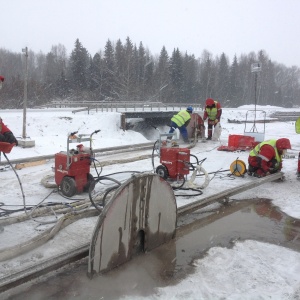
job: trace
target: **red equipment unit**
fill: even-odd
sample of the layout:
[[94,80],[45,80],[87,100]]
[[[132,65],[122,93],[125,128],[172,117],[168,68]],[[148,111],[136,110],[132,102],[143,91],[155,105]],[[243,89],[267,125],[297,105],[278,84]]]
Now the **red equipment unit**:
[[78,193],[82,193],[89,180],[90,174],[91,155],[88,153],[82,153],[75,151],[79,154],[75,154],[69,156],[69,167],[67,167],[67,162],[68,158],[66,152],[62,152],[55,154],[55,180],[57,185],[60,186],[65,176],[69,176],[75,180],[76,192]]
[[[92,139],[92,135],[99,132],[101,130],[96,130],[88,137],[84,137],[85,135],[80,135],[76,136],[77,131],[70,134],[67,139],[67,151],[55,154],[55,181],[57,185],[65,196],[70,197],[77,193],[87,192],[90,188],[90,184],[94,181],[94,177],[90,173],[90,167],[93,156],[92,148],[91,143]],[[71,143],[85,142],[83,141],[90,141],[90,147],[85,147],[81,144],[76,146],[76,150],[69,147]]]
[[190,149],[186,148],[176,148],[162,147],[160,150],[160,163],[167,169],[168,173],[168,177],[172,179],[183,178],[184,175],[188,175],[189,173],[190,153]]

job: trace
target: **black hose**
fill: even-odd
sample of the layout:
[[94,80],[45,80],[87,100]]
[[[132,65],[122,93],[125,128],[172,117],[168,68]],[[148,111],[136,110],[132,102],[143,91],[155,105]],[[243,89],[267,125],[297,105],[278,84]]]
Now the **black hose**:
[[129,173],[133,174],[131,173],[143,173],[140,171],[119,171],[121,172],[117,172],[104,175],[106,176],[117,175],[118,174]]
[[[93,157],[93,158],[90,159],[93,161],[94,168],[97,174],[97,177],[99,177],[102,172],[103,168],[101,166],[99,161]],[[97,166],[96,168],[96,163],[94,162],[98,162],[100,166],[100,174],[98,171]]]
[[[122,183],[112,178],[105,176],[100,176],[100,177],[90,184],[89,191],[88,190],[89,196],[89,198],[93,206],[101,213],[102,211],[96,204],[93,199],[92,194],[91,194],[95,187],[97,183],[98,183],[102,180],[107,180],[112,181],[118,184],[119,187],[121,184]],[[114,187],[116,187],[115,185]],[[107,196],[107,193],[106,194]]]
[[186,181],[184,177],[183,178],[183,183],[179,186],[178,187],[174,187],[172,186],[173,191],[174,190],[183,189],[182,187],[184,186],[185,182]]
[[192,195],[192,197],[201,195],[204,193],[200,190],[191,188],[180,188],[180,190],[189,190],[197,192],[198,193],[193,194],[183,195],[175,194],[175,196],[187,197],[191,197]]
[[4,152],[3,151],[4,156],[9,164],[13,170],[18,180],[20,187],[23,199],[23,205],[25,213],[27,213],[25,198],[25,196],[22,185],[21,181],[16,171],[10,162],[8,158]]
[[103,207],[104,207],[106,203],[105,204],[105,200],[108,194],[112,191],[118,188],[119,186],[118,184],[117,186],[113,186],[113,187],[107,189],[103,197],[103,202],[102,200]]
[[[207,173],[209,174],[216,174],[222,172],[227,172],[231,170],[229,169],[225,169],[227,170],[220,170],[212,172]],[[196,177],[199,176],[203,176],[206,174],[200,174],[196,175]]]

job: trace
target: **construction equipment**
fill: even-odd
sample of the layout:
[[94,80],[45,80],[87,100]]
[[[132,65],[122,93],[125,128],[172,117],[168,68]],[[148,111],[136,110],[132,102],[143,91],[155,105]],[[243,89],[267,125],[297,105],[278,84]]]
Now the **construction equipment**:
[[237,159],[235,161],[231,163],[230,168],[231,174],[232,174],[239,177],[244,175],[245,174],[247,170],[245,162],[241,160]]
[[178,180],[183,180],[184,176],[189,174],[190,158],[190,149],[186,148],[180,148],[176,142],[170,140],[162,141],[162,137],[173,135],[168,133],[167,134],[163,134],[159,133],[158,150],[161,165],[156,168],[156,173],[160,176],[165,179]]
[[[248,110],[246,114],[245,126],[244,131],[244,136],[250,136],[255,138],[255,142],[259,143],[260,142],[264,141],[265,137],[265,130],[266,116],[266,112],[262,110],[258,110],[254,109],[256,110]],[[249,123],[253,125],[252,126],[249,131],[247,127],[248,122]],[[259,130],[257,127],[258,122],[259,123],[261,124]],[[260,117],[260,119],[257,118]]]
[[195,142],[201,140],[205,140],[205,127],[203,119],[198,113],[192,113],[191,116],[191,120],[188,125],[187,127],[188,137]]
[[[67,151],[60,152],[55,155],[55,181],[58,187],[62,194],[68,197],[71,197],[77,193],[88,192],[90,185],[94,180],[94,178],[90,173],[90,167],[92,159],[94,155],[92,149],[92,136],[101,130],[95,130],[91,135],[85,134],[80,134],[77,136],[78,131],[68,134],[67,143]],[[88,140],[90,144],[88,148],[82,144],[77,144],[76,149],[70,149],[70,143],[78,143],[87,142]]]
[[[160,159],[160,165],[155,168],[154,165],[153,155],[152,158],[152,163],[154,172],[164,179],[168,181],[172,188],[177,189],[183,188],[188,189],[193,189],[198,191],[207,187],[209,184],[210,179],[208,174],[201,164],[206,160],[204,159],[199,162],[198,158],[194,155],[190,153],[190,149],[187,147],[183,148],[178,145],[177,141],[171,140],[169,139],[177,133],[165,133],[163,134],[159,133],[159,137],[154,146],[153,151],[155,148],[157,152]],[[199,176],[202,172],[205,176],[204,183],[200,185],[194,183],[194,182],[198,173]],[[191,156],[196,160],[193,164],[191,161]],[[187,176],[192,170],[192,174],[188,180]],[[163,140],[164,137],[167,137],[167,140]],[[153,128],[157,129],[156,127]]]

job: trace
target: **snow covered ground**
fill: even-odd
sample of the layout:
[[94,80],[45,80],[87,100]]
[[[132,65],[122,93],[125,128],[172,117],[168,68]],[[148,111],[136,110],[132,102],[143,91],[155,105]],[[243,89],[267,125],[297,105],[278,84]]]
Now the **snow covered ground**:
[[[156,294],[146,299],[300,299],[300,253],[278,246],[249,240],[245,242],[236,242],[232,249],[217,247],[211,248],[205,257],[194,262],[195,273],[174,286],[158,289]],[[72,114],[71,109],[27,110],[27,135],[36,142],[34,148],[24,148],[16,147],[7,155],[10,160],[35,156],[53,154],[66,150],[67,134],[74,131],[89,134],[100,128],[101,132],[93,136],[93,148],[102,148],[143,143],[156,140],[158,133],[155,129],[149,131],[146,138],[139,133],[129,130],[124,132],[120,127],[120,114],[115,112],[83,112]],[[272,199],[273,204],[292,217],[300,219],[300,204],[299,187],[300,183],[296,176],[298,157],[300,150],[300,136],[295,133],[295,122],[273,122],[265,124],[265,139],[285,137],[289,138],[293,148],[288,154],[292,157],[284,159],[283,168],[285,175],[285,181],[280,183],[272,182],[236,195],[234,199],[265,198]],[[237,108],[225,108],[221,119],[222,129],[221,141],[200,142],[190,151],[200,159],[205,159],[203,166],[208,172],[215,172],[229,169],[231,163],[237,158],[247,162],[248,151],[225,152],[216,150],[219,146],[228,144],[228,136],[234,134],[242,134],[250,129],[243,124],[227,123],[227,119],[245,120],[248,111],[253,110],[255,106],[245,106]],[[53,159],[44,164],[30,168],[30,172],[25,168],[17,171],[22,182],[27,204],[36,205],[50,193],[40,182],[42,177],[52,173]],[[9,169],[0,173],[0,186],[1,190],[0,201],[10,205],[22,205],[22,195],[13,171]],[[229,187],[233,187],[256,179],[251,177],[239,178],[230,181],[224,180],[225,173],[217,173],[203,193],[203,197],[215,194]],[[0,115],[7,126],[19,137],[22,132],[22,110],[3,110]],[[112,165],[104,168],[103,175],[126,170],[151,171],[152,167],[150,159],[122,165]],[[298,111],[300,117],[300,109],[286,109],[278,107],[263,106],[256,109],[265,111],[267,118],[275,111]],[[195,200],[195,199],[178,198],[178,207]],[[61,201],[58,195],[51,195],[49,201]],[[21,227],[17,229],[20,236],[25,235],[26,229]],[[261,133],[264,129],[262,124],[257,124],[257,130]],[[5,232],[0,232],[1,244],[3,243]],[[168,128],[160,128],[166,132]],[[1,155],[1,161],[6,159]],[[11,267],[14,261],[10,261]]]

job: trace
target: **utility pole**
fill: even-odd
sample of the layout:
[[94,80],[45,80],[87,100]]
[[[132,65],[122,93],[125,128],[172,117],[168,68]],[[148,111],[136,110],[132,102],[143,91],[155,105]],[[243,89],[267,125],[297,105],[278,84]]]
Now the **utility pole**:
[[18,145],[24,148],[33,147],[35,146],[35,141],[27,138],[26,127],[26,118],[27,102],[27,98],[28,78],[28,48],[26,47],[22,49],[22,51],[25,56],[25,64],[24,83],[24,90],[23,109],[23,124],[22,139],[18,140]]
[[251,72],[254,73],[255,77],[254,89],[254,93],[255,109],[255,114],[254,121],[253,132],[255,127],[256,130],[256,114],[257,98],[257,76],[260,71],[261,73],[261,63],[257,62],[259,63],[252,63],[251,66]]
[[24,91],[23,108],[23,125],[22,138],[25,139],[26,139],[26,118],[27,100],[27,96],[28,78],[28,48],[26,47],[22,49],[22,51],[25,55],[25,67],[24,84]]

